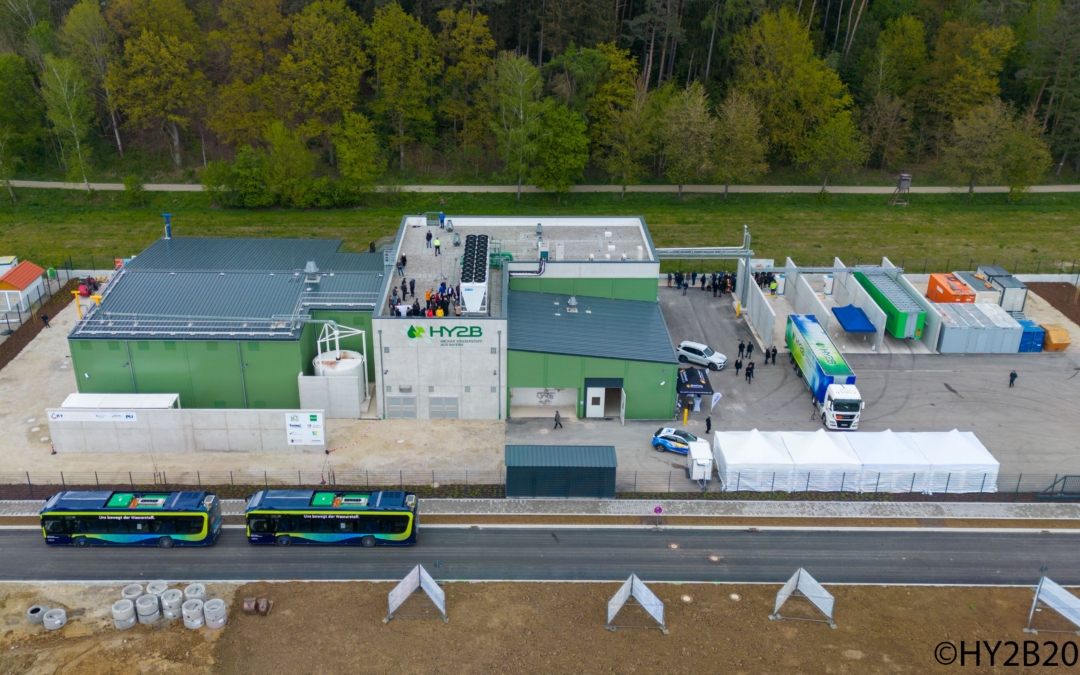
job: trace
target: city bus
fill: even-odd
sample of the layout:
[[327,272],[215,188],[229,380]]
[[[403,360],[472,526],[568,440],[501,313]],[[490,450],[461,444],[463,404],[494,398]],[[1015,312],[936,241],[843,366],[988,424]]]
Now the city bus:
[[107,545],[154,546],[161,547],[213,545],[222,532],[221,501],[216,494],[205,492],[151,492],[69,491],[59,493],[50,498],[40,512],[41,527],[47,544],[76,546]]
[[400,491],[363,491],[263,490],[249,496],[246,508],[247,535],[250,543],[289,546],[296,544],[336,544],[372,547],[379,545],[414,545],[417,539],[417,494]]

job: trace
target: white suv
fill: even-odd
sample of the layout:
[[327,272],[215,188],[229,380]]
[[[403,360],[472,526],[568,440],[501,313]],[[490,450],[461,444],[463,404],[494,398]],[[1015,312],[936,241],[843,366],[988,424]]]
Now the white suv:
[[683,341],[678,346],[676,350],[679,361],[683,363],[691,363],[707,367],[710,370],[721,370],[726,366],[727,360],[726,356],[718,352],[714,351],[706,345],[690,341]]

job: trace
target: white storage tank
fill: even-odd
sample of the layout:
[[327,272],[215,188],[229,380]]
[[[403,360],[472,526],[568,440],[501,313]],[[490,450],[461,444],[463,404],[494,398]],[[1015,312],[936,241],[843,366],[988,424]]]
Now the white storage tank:
[[365,369],[364,358],[359,352],[348,350],[332,350],[324,353],[316,357],[313,361],[315,375],[328,377],[337,376],[362,376],[361,371]]

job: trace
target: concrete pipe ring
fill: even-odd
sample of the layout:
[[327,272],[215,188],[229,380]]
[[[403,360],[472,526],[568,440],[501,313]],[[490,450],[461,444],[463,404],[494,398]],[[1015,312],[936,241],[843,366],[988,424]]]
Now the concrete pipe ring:
[[216,619],[206,618],[205,624],[209,629],[214,630],[218,630],[222,628],[226,625],[227,619],[224,617]]
[[182,617],[182,612],[178,609],[164,609],[162,612],[163,617],[168,620],[172,621],[178,619]]
[[220,599],[213,599],[206,602],[203,607],[203,614],[206,619],[215,619],[224,618],[226,615],[226,606],[224,601]]
[[137,617],[139,623],[145,625],[149,625],[155,623],[161,619],[161,615],[160,610],[154,613],[149,615],[138,614]]
[[205,602],[206,598],[206,589],[204,584],[196,583],[197,584],[192,584],[186,587],[184,591],[184,596],[186,600],[197,600]]
[[204,616],[203,609],[203,602],[199,600],[188,600],[182,604],[182,613],[185,618],[197,619],[202,620]]
[[159,597],[168,590],[168,584],[162,580],[157,580],[149,583],[146,588],[146,593],[154,595]]
[[200,629],[205,625],[205,621],[201,617],[196,619],[194,618],[189,618],[185,616],[183,620],[184,626],[189,629],[196,630]]
[[45,629],[52,631],[62,628],[67,622],[66,612],[62,609],[52,609],[44,614],[42,622]]
[[183,593],[178,589],[173,589],[163,592],[160,597],[163,610],[174,610],[178,612],[181,610],[183,602]]
[[147,615],[159,612],[160,610],[160,601],[158,597],[159,596],[147,594],[142,596],[135,602],[137,614],[142,615]]
[[114,626],[119,630],[125,630],[129,629],[133,627],[137,624],[137,618],[134,614],[129,619],[123,620],[114,620]]
[[134,603],[130,600],[121,600],[116,602],[112,606],[112,618],[116,621],[126,621],[134,617],[136,614]]
[[122,598],[133,601],[140,597],[144,594],[142,585],[138,584],[132,584],[125,587],[122,591]]
[[26,615],[27,620],[32,624],[41,624],[45,615],[52,608],[40,605],[34,605],[27,610]]

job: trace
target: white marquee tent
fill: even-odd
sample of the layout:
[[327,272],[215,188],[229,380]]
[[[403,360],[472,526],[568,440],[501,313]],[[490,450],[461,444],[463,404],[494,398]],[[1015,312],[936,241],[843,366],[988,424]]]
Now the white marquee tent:
[[999,463],[975,436],[973,432],[961,432],[955,429],[948,432],[931,432],[911,433],[906,435],[930,462],[930,474],[926,488],[931,493],[996,492]]
[[925,490],[931,469],[930,463],[915,444],[907,441],[910,435],[887,430],[882,432],[860,432],[847,434],[846,438],[862,464],[862,473],[858,489],[867,492],[921,492]]
[[795,465],[795,481],[797,490],[816,491],[839,491],[857,489],[863,465],[846,440],[846,434],[840,433],[830,434],[823,429],[813,432],[781,432],[782,439]]
[[714,457],[725,491],[793,491],[794,464],[778,432],[761,432],[755,429],[750,431],[714,432]]

